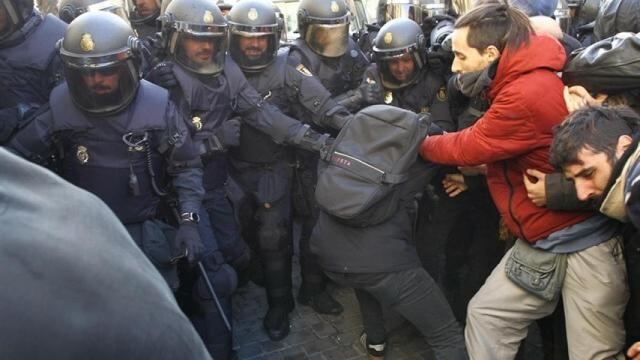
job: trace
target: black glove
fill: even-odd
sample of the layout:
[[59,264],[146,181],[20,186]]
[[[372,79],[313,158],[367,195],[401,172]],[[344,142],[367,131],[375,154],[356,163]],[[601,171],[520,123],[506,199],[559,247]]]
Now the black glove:
[[238,146],[240,142],[241,121],[239,117],[234,117],[222,123],[222,125],[216,130],[215,134],[218,139],[225,148],[233,146]]
[[173,87],[178,85],[177,79],[175,77],[172,70],[173,65],[172,63],[162,62],[151,69],[144,79],[162,87],[167,88]]
[[369,104],[379,104],[383,102],[382,92],[379,86],[376,82],[371,82],[365,81],[358,89],[361,96],[362,102]]
[[179,226],[174,239],[174,246],[179,249],[187,249],[187,258],[190,264],[193,265],[200,259],[204,251],[204,247],[201,241],[197,223],[185,222]]

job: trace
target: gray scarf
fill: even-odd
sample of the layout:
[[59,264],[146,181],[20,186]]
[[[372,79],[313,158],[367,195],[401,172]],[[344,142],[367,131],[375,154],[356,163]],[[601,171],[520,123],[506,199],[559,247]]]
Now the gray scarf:
[[497,69],[498,60],[495,60],[488,66],[485,69],[473,72],[457,74],[455,80],[457,86],[464,95],[470,98],[474,98],[479,95],[490,86]]

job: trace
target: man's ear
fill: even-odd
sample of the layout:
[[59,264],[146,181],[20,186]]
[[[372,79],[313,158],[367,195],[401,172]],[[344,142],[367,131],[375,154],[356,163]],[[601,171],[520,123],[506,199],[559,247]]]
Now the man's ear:
[[490,45],[484,50],[483,55],[488,61],[488,63],[490,63],[499,58],[501,54],[500,55],[500,51],[493,45]]
[[632,139],[631,136],[627,135],[621,135],[618,139],[618,141],[616,147],[616,157],[618,158],[622,157],[622,156],[632,143]]

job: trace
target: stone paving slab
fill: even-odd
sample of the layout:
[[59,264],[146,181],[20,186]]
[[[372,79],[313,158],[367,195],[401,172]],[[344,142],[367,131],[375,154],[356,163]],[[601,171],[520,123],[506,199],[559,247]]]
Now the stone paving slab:
[[[338,287],[334,284],[329,284],[329,291],[344,306],[345,311],[338,316],[316,314],[310,307],[297,304],[291,315],[291,332],[285,339],[275,342],[269,340],[262,327],[262,321],[267,309],[265,290],[251,282],[238,290],[234,298],[234,344],[240,360],[273,360],[367,360],[366,355],[359,342],[362,326],[356,298],[351,289]],[[387,323],[389,332],[389,350],[386,360],[411,360],[434,359],[429,349],[413,326],[403,321],[397,316],[390,315]],[[294,297],[300,284],[299,265],[295,257],[293,269]]]

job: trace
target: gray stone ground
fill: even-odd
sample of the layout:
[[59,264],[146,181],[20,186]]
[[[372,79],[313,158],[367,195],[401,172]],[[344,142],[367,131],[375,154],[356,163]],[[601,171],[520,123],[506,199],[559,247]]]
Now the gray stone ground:
[[[359,336],[362,330],[360,315],[356,299],[351,289],[337,287],[330,284],[329,290],[344,307],[345,311],[340,316],[318,315],[309,307],[297,304],[291,315],[291,331],[288,337],[278,342],[270,341],[262,328],[262,320],[267,309],[264,289],[252,283],[250,283],[237,291],[234,300],[234,344],[240,359],[335,360],[366,359],[365,353],[359,343]],[[403,321],[397,316],[391,316],[387,321],[387,329],[390,334],[387,360],[405,360],[434,359],[429,349],[413,326]],[[300,284],[297,256],[294,260],[294,296]]]

